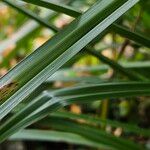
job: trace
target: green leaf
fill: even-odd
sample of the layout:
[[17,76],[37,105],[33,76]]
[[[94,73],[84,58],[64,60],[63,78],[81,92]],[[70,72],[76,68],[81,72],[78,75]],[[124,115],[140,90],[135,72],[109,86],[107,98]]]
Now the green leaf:
[[[50,77],[45,83],[49,83],[55,81],[70,82],[68,81],[77,82],[81,82],[83,81],[85,83],[98,83],[102,82],[101,77],[99,77],[99,74],[100,75],[107,72],[110,67],[108,65],[104,65],[100,64],[102,65],[92,66],[85,67],[79,68],[63,68],[59,70]],[[145,62],[140,61],[138,62],[130,62],[122,63],[120,61],[121,66],[122,66],[127,69],[132,71],[137,72],[144,75],[148,75],[146,76],[148,77],[150,69],[150,63],[149,61],[145,61]],[[69,74],[73,74],[75,75],[83,72],[98,73],[98,76],[93,76],[89,77],[79,77],[73,76],[75,77],[70,77]],[[104,78],[103,81],[105,81]]]
[[[126,150],[135,150],[142,149],[142,146],[129,140],[124,139],[120,137],[119,138],[107,133],[106,132],[96,128],[93,126],[89,126],[85,124],[81,124],[71,121],[69,121],[55,117],[52,117],[44,121],[43,119],[39,124],[40,125],[44,127],[45,123],[49,122],[50,126],[51,127],[60,131],[62,131],[74,133],[79,134],[86,137],[90,139],[98,142],[102,144],[106,145],[112,149],[116,149],[121,150],[119,149]],[[46,126],[47,128],[47,125]]]
[[[78,10],[78,11],[69,6],[64,5],[60,5],[55,3],[50,2],[46,0],[38,0],[40,1],[32,0],[22,0],[27,2],[29,3],[36,4],[34,5],[40,6],[51,9],[55,11],[58,11],[69,15],[73,17],[76,17],[82,14],[82,12]],[[150,47],[150,40],[149,38],[132,31],[130,31],[130,30],[119,25],[114,23],[114,24],[111,25],[111,29],[122,36],[134,41],[139,44],[149,47]]]
[[141,44],[142,45],[150,48],[150,39],[144,35],[142,35],[138,33],[131,31],[128,29],[117,24],[113,24],[111,27],[113,31],[124,37],[125,37],[131,40],[136,42],[137,44]]
[[[139,74],[124,68],[122,66],[106,57],[99,53],[95,51],[90,50],[93,49],[88,47],[84,49],[90,54],[96,57],[102,61],[103,62],[109,65],[115,70],[120,72],[124,75],[125,75],[131,79],[134,80],[148,80],[147,78],[142,76],[142,75]],[[73,10],[68,6],[67,8],[64,8],[68,10],[68,12]],[[42,19],[37,17],[37,16],[35,13],[34,16],[35,16],[39,19],[36,19],[37,22],[39,20],[42,21]],[[54,29],[55,33],[57,31],[59,31],[59,29],[55,27],[55,31]],[[30,15],[30,11],[28,16],[34,19],[35,18]],[[14,7],[15,8],[17,7],[18,10],[21,8],[17,6]],[[46,6],[46,4],[45,1],[42,1],[42,5],[44,2]],[[63,10],[63,8],[64,7],[59,5],[59,7],[62,7]],[[45,22],[43,19],[43,26]],[[14,4],[12,3],[11,5],[13,6]],[[49,27],[51,30],[51,25]],[[99,35],[98,36],[98,37],[102,35],[101,34]],[[27,15],[27,12],[25,9],[26,13]],[[49,24],[48,21],[47,24]],[[55,6],[58,7],[57,5]],[[80,11],[79,13],[81,14]],[[38,4],[37,2],[36,4]],[[40,6],[40,3],[39,4]]]
[[150,135],[150,130],[141,128],[136,125],[131,124],[123,123],[117,121],[106,119],[108,120],[101,119],[97,117],[89,115],[81,114],[76,114],[69,112],[64,112],[60,111],[62,112],[55,112],[50,114],[50,116],[62,118],[67,118],[75,120],[77,119],[77,120],[81,119],[85,121],[87,123],[95,125],[95,124],[97,125],[101,125],[105,124],[110,125],[113,127],[121,127],[123,130],[128,131],[131,133],[131,132],[139,135],[143,135],[149,137]]
[[109,149],[108,147],[103,145],[96,141],[94,141],[83,136],[76,134],[67,132],[55,131],[41,130],[25,129],[27,130],[22,130],[16,133],[9,138],[9,140],[29,140],[36,141],[34,140],[39,141],[46,141],[61,142],[65,142],[69,143],[82,145],[87,146],[98,148],[105,148]]
[[100,53],[96,51],[90,50],[92,49],[87,48],[87,51],[94,56],[98,58],[103,62],[106,64],[107,64],[115,70],[120,72],[128,77],[133,80],[141,80],[145,81],[150,80],[140,74],[136,73],[133,71],[131,71],[123,67],[119,64],[106,57]]
[[3,77],[0,80],[0,100],[3,101],[7,99],[0,107],[0,119],[7,115],[11,110],[23,100],[31,93],[44,81],[55,72],[65,63],[69,60],[98,35],[102,32],[117,19],[131,7],[139,1],[137,0],[125,0],[121,1],[117,0],[111,0],[107,1],[103,0],[97,2],[94,6],[82,15],[76,19],[68,26],[63,30],[61,31],[26,58],[14,68],[10,71]]
[[70,16],[77,17],[82,14],[81,13],[81,12],[76,10],[76,9],[73,8],[66,5],[55,3],[51,2],[47,0],[37,0],[39,1],[35,0],[23,0],[21,1],[25,1],[25,2],[34,4],[38,6],[42,6],[42,7],[54,10],[54,11],[64,13]]
[[[115,70],[120,72],[124,75],[125,75],[131,79],[134,80],[148,80],[147,78],[142,76],[142,75],[139,74],[124,68],[119,64],[115,62],[114,62],[108,58],[99,53],[95,51],[90,50],[93,48],[86,48],[85,50],[92,55],[96,57],[102,61],[103,62],[109,65]],[[122,29],[123,28],[116,26],[118,25],[114,25],[115,29],[116,28],[118,27],[120,32],[121,29],[122,32],[123,33],[124,33],[124,29]],[[67,8],[68,13],[70,11],[72,12],[71,6],[70,8],[69,6],[66,8],[64,8],[66,10]],[[59,29],[55,27],[54,33],[55,32],[59,31]],[[41,3],[44,4],[44,2],[46,7],[47,2],[43,1]],[[30,11],[28,16],[34,19],[35,18],[30,15]],[[62,7],[62,9],[63,11],[63,6],[57,6],[57,5],[56,3],[56,8],[58,7]],[[33,0],[34,5],[36,3],[37,5],[38,3],[34,1]],[[40,18],[35,20],[39,21],[38,20],[42,21],[42,19],[41,20]],[[21,7],[17,7],[18,11],[20,8]],[[43,26],[45,22],[43,19],[43,24]],[[37,16],[35,13],[34,16],[36,16],[38,18]],[[11,5],[13,6],[14,4],[12,3]],[[51,25],[49,27],[51,30]],[[26,13],[28,12],[25,9]],[[53,2],[52,5],[54,5]],[[79,14],[81,14],[80,11]],[[47,24],[49,24],[48,21]],[[39,4],[40,6],[40,2]]]
[[38,15],[29,10],[26,10],[26,9],[19,6],[18,7],[16,3],[15,5],[15,3],[8,0],[3,0],[4,2],[16,9],[20,12],[21,12],[31,18],[35,20],[42,25],[44,25],[46,27],[51,29],[51,30],[56,32],[57,30],[57,28],[53,25],[49,24],[48,21],[45,20],[40,18],[41,17],[36,16]]
[[[53,112],[65,106],[75,103],[85,103],[107,98],[131,97],[134,96],[150,95],[150,83],[134,82],[136,83],[110,83],[100,84],[81,86],[71,88],[67,88],[53,91],[47,92],[46,91],[39,96],[30,104],[30,103],[21,111],[13,116],[0,127],[0,141],[4,140],[17,131],[41,119],[46,116],[51,112]],[[35,106],[35,104],[37,105],[39,106]]]

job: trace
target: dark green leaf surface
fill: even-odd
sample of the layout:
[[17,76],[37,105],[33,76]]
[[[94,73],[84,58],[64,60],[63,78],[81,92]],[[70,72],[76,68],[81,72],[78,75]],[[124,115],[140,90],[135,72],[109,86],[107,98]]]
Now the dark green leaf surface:
[[31,104],[29,103],[21,112],[16,114],[0,127],[0,141],[4,140],[14,133],[20,129],[24,128],[29,125],[44,117],[50,113],[55,111],[58,109],[71,104],[76,103],[85,103],[103,99],[108,98],[130,97],[135,96],[150,95],[150,83],[144,83],[137,82],[133,83],[110,83],[90,85],[62,89],[49,92],[45,92],[36,98]]
[[[86,48],[85,50],[90,54],[96,57],[102,61],[103,62],[109,65],[115,70],[120,72],[124,75],[125,75],[131,79],[134,80],[147,80],[146,78],[139,74],[122,67],[121,65],[115,62],[114,62],[101,54],[97,52],[90,50],[92,49]],[[14,4],[9,2],[9,1],[7,2],[7,0],[6,1],[6,2],[15,8],[16,8],[22,12],[26,14],[31,18],[35,20],[40,23],[42,22],[42,19],[38,17],[36,16],[38,15],[31,13],[34,15],[29,15],[31,14],[29,11],[29,13],[25,10],[19,7]],[[53,25],[49,25],[49,23],[44,20],[43,19],[43,24],[44,26],[45,22],[50,26],[45,25],[50,29],[51,29],[55,32],[59,31],[59,29],[55,27],[53,29]],[[114,25],[114,28],[119,28],[119,31],[123,31],[121,32],[124,33],[124,28],[122,28],[116,25]],[[33,1],[34,5],[35,3],[40,5],[41,3],[44,4],[45,2],[45,6],[47,6],[47,2],[43,1],[40,3],[36,3],[38,2]],[[73,11],[69,6],[64,8],[66,11],[66,8],[68,12],[71,11],[71,12]],[[56,8],[58,7],[59,10],[59,7],[62,7],[63,10],[63,6],[57,5],[56,3]],[[81,14],[79,11],[78,14]],[[52,5],[54,5],[53,2]]]
[[81,12],[76,10],[76,9],[70,7],[66,5],[55,3],[51,2],[47,0],[37,0],[39,1],[35,0],[22,0],[28,3],[30,3],[34,4],[38,6],[41,6],[45,8],[51,9],[58,12],[64,13],[70,16],[77,17],[82,14],[81,13]]
[[109,147],[105,145],[105,146],[98,142],[87,138],[83,136],[77,134],[66,132],[55,131],[51,131],[37,130],[30,129],[26,130],[22,130],[16,133],[9,138],[11,140],[26,140],[30,141],[29,140],[33,141],[37,140],[35,141],[47,141],[60,142],[64,142],[81,145],[93,147],[98,148],[102,148],[109,149],[111,148],[107,148]]
[[[31,93],[35,89],[44,81],[63,65],[65,63],[77,53],[98,35],[102,32],[117,19],[131,7],[139,1],[137,0],[125,0],[121,1],[117,0],[111,0],[107,1],[103,0],[102,1],[98,1],[95,5],[82,15],[76,19],[68,26],[57,34],[51,39],[49,40],[29,56],[26,58],[14,68],[3,77],[0,79],[1,95],[1,101],[7,100],[0,107],[0,119],[7,115],[11,110]],[[7,93],[3,94],[6,89]]]
[[100,118],[89,115],[80,114],[76,114],[69,112],[53,112],[55,113],[51,113],[50,116],[64,118],[74,119],[77,120],[75,119],[79,120],[81,119],[88,123],[93,124],[101,125],[106,124],[111,125],[113,127],[120,127],[124,130],[127,131],[141,135],[148,136],[149,138],[150,134],[150,130],[141,128],[135,125],[122,123],[118,122],[119,121],[110,120],[106,119],[108,120],[100,119]]
[[[106,145],[112,149],[114,149],[121,150],[119,149],[126,150],[139,150],[143,147],[138,144],[125,139],[119,138],[116,137],[92,126],[90,126],[83,124],[76,123],[72,121],[68,121],[63,119],[55,118],[51,117],[51,118],[45,122],[49,121],[50,125],[53,129],[56,129],[61,131],[70,132],[82,135],[83,136],[85,136],[90,139],[98,142],[102,144]],[[44,119],[43,122],[39,122],[44,125]]]
[[[134,41],[139,44],[149,47],[150,47],[150,39],[148,37],[144,37],[144,36],[129,30],[129,29],[123,27],[119,25],[114,23],[113,25],[112,23],[111,29],[122,36]],[[33,4],[37,4],[35,5],[40,6],[51,9],[55,11],[61,12],[69,15],[73,17],[76,17],[82,14],[82,12],[76,10],[71,7],[64,5],[66,6],[56,4],[48,1],[46,0],[41,0],[37,2],[36,0],[22,0]]]

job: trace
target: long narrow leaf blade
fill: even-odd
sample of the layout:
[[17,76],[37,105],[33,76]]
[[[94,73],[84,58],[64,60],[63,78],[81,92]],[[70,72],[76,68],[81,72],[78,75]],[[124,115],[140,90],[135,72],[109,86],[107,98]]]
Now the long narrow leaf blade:
[[[115,70],[120,72],[124,75],[125,75],[129,78],[133,80],[147,80],[146,78],[142,76],[137,73],[134,73],[134,72],[124,68],[120,65],[118,63],[114,62],[106,57],[97,52],[89,50],[88,46],[87,48],[86,46],[86,52],[91,53],[89,54],[93,55],[99,59],[103,62],[109,65]],[[19,10],[31,18],[35,20],[40,23],[46,27],[50,28],[48,29],[53,29],[54,32],[60,31],[59,30],[59,29],[55,27],[53,28],[53,25],[50,24],[46,21],[38,17],[36,16],[38,15],[31,13],[29,10],[29,12],[26,10],[7,0],[5,0],[6,3],[15,8],[18,10]],[[69,7],[67,8],[65,8],[68,12],[73,10]],[[42,5],[44,2],[46,6],[47,3],[44,1],[42,1]],[[103,36],[101,33],[98,37],[102,35]],[[63,10],[63,6],[58,6],[61,7],[62,7]],[[35,3],[39,5],[41,4]],[[56,3],[56,7],[58,7],[57,5]],[[121,27],[121,31],[123,30]],[[80,11],[79,14],[81,14]],[[124,33],[123,31],[122,33]],[[115,27],[116,29],[116,26]]]
[[53,31],[57,31],[57,28],[53,25],[49,24],[48,21],[45,20],[40,18],[41,17],[36,16],[38,15],[28,10],[26,10],[26,9],[19,6],[15,3],[8,0],[3,0],[4,2],[16,9],[20,12],[21,12],[26,15],[35,20],[42,25],[46,26],[45,27],[49,28]]
[[31,141],[29,140],[34,141],[44,141],[61,142],[65,142],[75,144],[87,146],[98,148],[109,149],[108,147],[103,145],[96,141],[94,141],[83,136],[76,134],[67,132],[53,131],[41,130],[25,129],[27,130],[22,130],[16,133],[9,138],[9,140],[26,140]]
[[82,119],[83,120],[88,123],[93,124],[101,125],[106,124],[111,125],[113,127],[121,127],[123,130],[128,131],[132,133],[135,133],[139,135],[143,135],[147,137],[149,137],[150,135],[150,130],[141,128],[136,125],[129,124],[125,123],[122,123],[117,121],[106,119],[107,120],[101,119],[99,118],[94,116],[82,114],[77,114],[69,112],[64,112],[60,111],[62,112],[55,112],[50,114],[50,116],[58,117],[63,118],[67,118],[75,120],[77,119],[78,120]]
[[49,0],[37,0],[39,1],[35,0],[23,0],[23,1],[34,4],[38,6],[41,6],[45,8],[51,9],[58,12],[64,13],[70,16],[77,17],[82,14],[81,13],[81,12],[76,10],[76,9],[69,7],[69,6],[56,3],[48,1]]
[[[84,47],[90,42],[98,35],[102,32],[117,19],[130,8],[140,0],[125,0],[121,1],[117,0],[109,0],[111,1],[100,0],[90,9],[85,13],[73,21],[70,25],[60,32],[50,40],[49,40],[28,57],[20,63],[6,75],[0,79],[0,90],[1,100],[9,99],[0,106],[0,119],[7,115],[11,110],[31,93],[35,89],[44,81],[63,65],[65,63],[76,54]],[[7,93],[3,93],[6,89]]]
[[[59,11],[63,13],[67,14],[73,17],[76,17],[82,14],[82,12],[78,10],[78,11],[74,9],[71,7],[64,5],[66,6],[55,4],[57,3],[53,3],[46,0],[42,0],[38,1],[34,0],[22,0],[25,1],[29,3],[36,4],[34,5],[40,6],[51,9],[55,11]],[[117,24],[113,23],[111,27],[111,29],[122,36],[134,41],[139,44],[149,47],[150,47],[150,39],[147,37],[145,37],[135,32],[131,31],[130,30],[123,27]]]
[[[0,141],[2,141],[6,139],[6,138],[14,133],[20,129],[24,128],[33,123],[41,119],[46,116],[51,112],[53,112],[65,106],[75,103],[79,103],[90,102],[102,99],[109,98],[115,98],[126,97],[139,96],[146,95],[144,96],[150,95],[150,83],[124,83],[110,84],[106,83],[106,84],[83,86],[76,87],[69,89],[68,88],[60,90],[57,90],[53,92],[44,92],[44,97],[42,96],[43,94],[37,97],[34,101],[37,102],[36,105],[39,105],[39,102],[43,102],[40,107],[36,108],[33,104],[33,106],[29,103],[20,113],[15,115],[6,122],[0,127]],[[45,100],[42,99],[45,97]],[[31,112],[28,111],[31,110]],[[47,101],[46,103],[44,102]],[[33,109],[31,108],[34,107]]]
[[[79,134],[93,140],[98,141],[98,142],[108,146],[109,148],[109,146],[113,149],[121,150],[119,149],[126,150],[131,150],[135,149],[138,150],[142,149],[142,146],[138,144],[128,140],[124,139],[120,137],[118,138],[110,134],[106,133],[106,132],[96,128],[93,126],[89,126],[85,124],[81,124],[73,122],[74,121],[69,121],[55,117],[51,117],[45,122],[49,121],[51,127],[58,130],[67,132],[71,132],[74,133]],[[44,124],[44,120],[42,120],[41,125]]]

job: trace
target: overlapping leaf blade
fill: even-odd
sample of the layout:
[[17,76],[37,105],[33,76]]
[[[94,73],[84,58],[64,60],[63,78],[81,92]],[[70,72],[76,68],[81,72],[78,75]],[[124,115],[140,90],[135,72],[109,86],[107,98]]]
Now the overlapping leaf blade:
[[87,137],[82,136],[77,134],[67,132],[53,131],[49,131],[28,129],[29,130],[22,130],[18,132],[9,138],[11,140],[29,140],[36,141],[34,140],[39,141],[47,141],[60,142],[64,142],[68,143],[81,145],[93,147],[98,148],[102,148],[109,149],[108,147],[101,144],[100,143],[87,138]]
[[[130,31],[130,30],[119,25],[115,23],[112,24],[110,29],[111,29],[122,36],[134,41],[139,44],[149,47],[150,47],[150,40],[149,38],[132,31]],[[23,1],[34,4],[38,6],[40,6],[51,9],[55,11],[56,11],[67,14],[73,17],[76,17],[82,14],[82,12],[78,10],[78,11],[72,8],[73,7],[66,6],[55,4],[46,0],[41,0],[37,2],[36,0],[23,0]]]
[[48,1],[49,0],[38,0],[40,1],[32,0],[22,0],[28,3],[30,3],[34,4],[38,6],[41,6],[46,8],[51,9],[58,12],[64,13],[70,16],[77,17],[81,14],[81,12],[76,10],[76,9],[69,7],[69,6],[56,3]]
[[[122,139],[121,137],[119,138],[116,137],[92,126],[90,126],[83,124],[76,123],[72,121],[68,121],[63,119],[50,117],[46,122],[49,121],[51,127],[58,130],[68,132],[79,134],[88,138],[92,140],[96,141],[109,147],[112,149],[118,149],[126,150],[126,149],[130,150],[135,149],[140,149],[144,148],[138,144],[128,140]],[[43,124],[44,126],[44,122],[45,121],[41,122],[41,126]]]
[[62,118],[68,118],[72,120],[84,120],[86,123],[99,125],[107,124],[113,127],[121,127],[123,130],[128,131],[132,133],[133,133],[146,136],[149,137],[150,135],[150,130],[141,128],[136,125],[131,124],[123,123],[117,121],[106,119],[106,120],[98,118],[99,117],[95,117],[90,115],[80,114],[76,114],[69,112],[64,112],[60,111],[62,112],[55,112],[50,114],[50,116]]
[[[102,4],[106,5],[106,11],[103,17],[99,19],[98,15],[104,12],[95,12],[96,7],[90,10],[82,15],[69,26],[55,36],[52,41],[45,44],[14,69],[0,80],[1,89],[0,94],[9,86],[14,89],[11,91],[7,90],[12,94],[2,97],[2,100],[9,98],[2,106],[2,114],[0,118],[2,118],[19,103],[31,93],[37,87],[80,50],[84,47],[108,26],[114,22],[117,18],[138,1],[125,0],[119,3],[117,0],[106,1],[102,0]],[[134,83],[117,83],[94,85],[89,85],[58,90],[52,91],[48,91],[36,98],[21,111],[16,114],[0,127],[0,141],[4,140],[17,131],[41,119],[50,113],[60,108],[76,102],[89,102],[96,100],[107,98],[114,98],[150,95],[150,86],[149,82],[136,82]],[[82,140],[81,143],[76,140],[71,142],[78,143],[100,148],[103,146],[112,149],[141,149],[143,148],[127,140],[117,138],[95,129],[86,126],[76,124],[72,122],[66,122],[60,119],[57,120],[57,117],[65,117],[58,114],[53,114],[56,118],[52,122],[51,127],[67,132],[74,132],[71,136]],[[133,39],[146,46],[149,46],[148,39],[131,32],[117,25],[112,25],[112,28],[124,36]],[[38,136],[41,132],[45,140],[49,140],[46,136],[45,132],[41,131],[30,131],[36,135],[32,137],[31,134],[27,134],[27,138],[33,138],[37,139],[36,132]],[[70,7],[63,6],[65,9],[58,4],[60,11],[69,14]],[[145,131],[141,130],[141,133],[147,136]],[[133,131],[140,128],[129,128]],[[62,137],[70,134],[62,134],[59,132]],[[74,10],[72,9],[72,16],[74,16]],[[76,10],[76,16],[80,14]],[[114,8],[110,12],[109,8]],[[84,21],[88,17],[88,22]],[[100,0],[97,4],[100,6]],[[70,38],[73,41],[68,42]],[[65,140],[70,141],[67,137]],[[107,4],[111,4],[107,8]],[[84,28],[88,26],[88,30]],[[30,65],[26,63],[30,61]],[[26,70],[22,70],[23,66]],[[109,123],[113,125],[113,121]],[[39,53],[42,55],[38,57]],[[87,16],[91,15],[91,18]],[[52,28],[49,25],[48,28]],[[50,59],[48,55],[51,55]],[[25,78],[24,75],[28,75]],[[61,122],[63,126],[60,126]],[[54,132],[52,135],[56,135]],[[50,136],[51,133],[47,134]],[[104,9],[102,5],[102,10]],[[140,38],[142,38],[141,43]],[[19,133],[24,133],[24,131]],[[58,140],[54,138],[53,140]],[[126,125],[125,128],[128,128]],[[49,48],[51,48],[49,52]],[[11,85],[15,84],[15,86]],[[82,138],[86,138],[86,140]]]
[[[0,80],[1,94],[1,100],[9,98],[6,102],[0,106],[0,120],[7,114],[18,104],[25,98],[44,81],[51,75],[66,62],[84,47],[93,39],[98,35],[117,19],[125,12],[135,4],[139,1],[137,0],[125,0],[120,2],[119,0],[103,1],[103,0],[97,2],[93,7],[80,17],[73,21],[70,25],[60,32],[52,39],[47,42],[39,48],[33,53],[19,64],[7,74]],[[7,94],[2,95],[3,90],[8,86]]]
[[90,102],[101,99],[110,98],[128,97],[144,95],[150,95],[150,83],[142,83],[136,82],[138,83],[110,83],[91,85],[82,86],[76,87],[57,90],[49,92],[45,92],[34,100],[30,105],[30,103],[19,113],[18,113],[11,118],[5,123],[1,126],[0,131],[0,141],[2,141],[20,129],[24,128],[29,125],[39,120],[47,115],[51,112],[53,112],[62,107],[69,105],[73,103],[85,103]]

